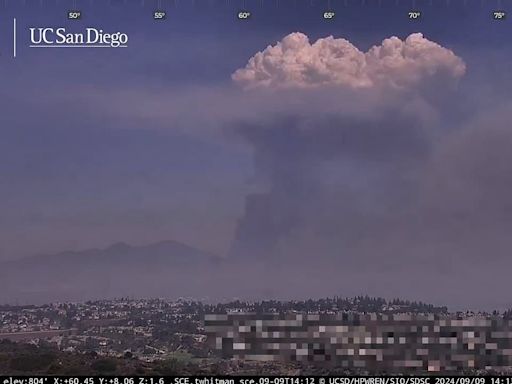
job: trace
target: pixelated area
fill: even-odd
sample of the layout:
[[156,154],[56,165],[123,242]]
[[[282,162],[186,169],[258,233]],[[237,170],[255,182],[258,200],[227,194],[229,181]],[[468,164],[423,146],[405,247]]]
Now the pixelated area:
[[361,314],[353,313],[331,314],[274,314],[230,313],[205,315],[205,326],[209,342],[223,357],[241,359],[265,361],[285,361],[310,362],[352,368],[398,371],[406,370],[436,372],[470,369],[492,369],[512,365],[512,321],[503,318],[478,316],[464,318],[459,316],[396,314]]

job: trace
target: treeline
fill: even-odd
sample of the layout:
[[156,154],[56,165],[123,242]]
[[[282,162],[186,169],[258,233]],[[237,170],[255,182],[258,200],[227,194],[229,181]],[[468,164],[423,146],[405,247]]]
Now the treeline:
[[[372,312],[384,312],[388,313],[399,312],[424,313],[444,314],[449,312],[447,306],[437,306],[419,301],[402,300],[397,298],[390,301],[379,297],[371,297],[367,295],[365,296],[357,296],[353,298],[344,298],[336,296],[332,298],[311,299],[299,301],[285,301],[269,300],[257,302],[249,302],[237,300],[232,302],[212,305],[205,305],[201,310],[202,313],[225,313],[229,311],[240,309],[260,313],[276,312],[279,313],[295,311],[300,312],[318,312],[341,311]],[[197,310],[197,302],[193,308]]]

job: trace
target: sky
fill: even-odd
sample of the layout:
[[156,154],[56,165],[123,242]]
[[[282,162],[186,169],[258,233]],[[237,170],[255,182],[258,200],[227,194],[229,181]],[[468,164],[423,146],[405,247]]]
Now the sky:
[[[474,0],[420,1],[266,0],[83,1],[28,0],[4,2],[0,18],[0,260],[96,247],[101,248],[120,241],[135,245],[173,239],[240,263],[253,261],[293,263],[298,274],[316,270],[315,293],[331,294],[337,287],[331,282],[322,286],[322,272],[359,273],[368,280],[360,290],[378,294],[385,285],[388,296],[410,291],[410,296],[455,302],[465,295],[467,303],[485,303],[492,294],[495,305],[512,305],[505,292],[512,242],[512,182],[511,71],[510,20],[492,20],[492,10],[507,9],[508,3]],[[128,49],[29,49],[29,27],[66,27],[70,32],[92,27],[129,34]],[[17,17],[17,58],[12,58],[12,18]],[[169,11],[166,21],[154,21],[150,15],[158,7]],[[67,9],[81,9],[83,20],[66,21]],[[408,20],[407,11],[421,9],[421,20]],[[250,20],[238,20],[236,14],[242,9],[251,10]],[[322,15],[327,8],[337,11],[334,20],[323,20]],[[439,279],[438,291],[428,288]]]

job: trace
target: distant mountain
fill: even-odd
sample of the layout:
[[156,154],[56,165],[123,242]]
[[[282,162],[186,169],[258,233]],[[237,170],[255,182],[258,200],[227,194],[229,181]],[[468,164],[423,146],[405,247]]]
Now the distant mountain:
[[219,262],[221,258],[213,254],[205,252],[179,242],[173,241],[164,241],[153,244],[140,246],[132,246],[122,242],[116,243],[104,249],[92,249],[80,251],[69,251],[48,255],[39,255],[5,263],[15,266],[38,265],[51,266],[72,264],[74,266],[93,263],[104,264],[130,263],[147,265],[155,264],[170,263],[175,266],[178,265],[191,265],[195,263],[210,262]]
[[[202,285],[193,277],[210,275],[204,272],[212,271],[224,264],[221,257],[175,241],[164,241],[158,243],[141,246],[133,246],[123,243],[116,243],[104,249],[92,249],[80,251],[68,251],[50,255],[41,255],[0,263],[0,303],[10,303],[14,302],[29,303],[46,302],[50,300],[77,300],[124,295],[146,296],[180,296],[197,292],[190,289],[191,284]],[[202,281],[208,280],[202,277]]]

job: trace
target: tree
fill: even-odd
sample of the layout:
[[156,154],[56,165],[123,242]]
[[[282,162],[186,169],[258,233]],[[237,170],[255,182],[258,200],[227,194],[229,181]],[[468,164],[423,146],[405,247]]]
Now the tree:
[[107,358],[105,359],[100,359],[95,361],[91,364],[91,368],[99,372],[100,373],[111,373],[117,370],[117,363],[113,359],[109,359]]
[[181,363],[176,359],[174,358],[170,358],[172,359],[165,360],[159,363],[158,368],[157,366],[155,370],[160,374],[163,375],[175,375],[180,373],[183,367]]

